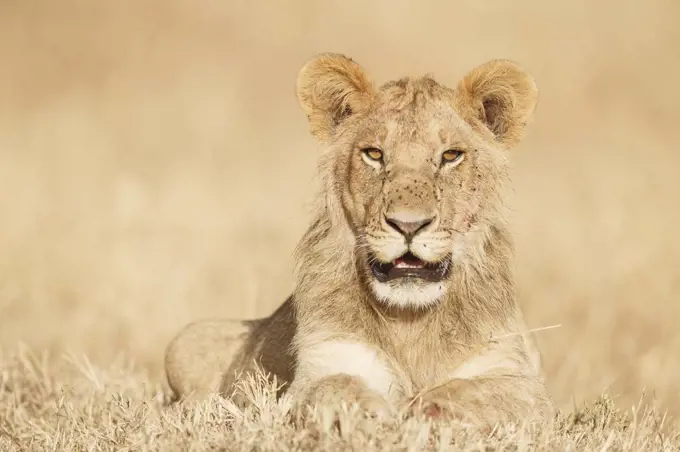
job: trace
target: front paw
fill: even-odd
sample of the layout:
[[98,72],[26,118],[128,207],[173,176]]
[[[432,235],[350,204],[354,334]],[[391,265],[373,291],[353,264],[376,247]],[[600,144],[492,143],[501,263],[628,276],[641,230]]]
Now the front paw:
[[357,409],[370,417],[383,420],[393,416],[394,412],[388,401],[381,395],[369,389],[339,388],[326,388],[333,392],[333,394],[321,394],[317,393],[316,396],[309,400],[310,404],[314,405],[320,410],[325,411],[329,410],[337,414],[346,409],[349,413]]
[[459,407],[455,406],[452,400],[448,397],[434,396],[426,394],[416,397],[410,401],[407,410],[408,415],[415,417],[424,417],[425,419],[450,421],[457,420],[462,420],[464,416]]
[[299,405],[312,407],[319,411],[332,412],[337,415],[343,410],[343,405],[350,411],[357,408],[371,417],[382,419],[391,418],[394,414],[394,410],[385,397],[364,385],[358,378],[345,375],[336,375],[317,382],[307,391],[307,396],[302,398]]
[[456,393],[443,390],[430,392],[413,399],[409,412],[412,416],[419,417],[435,421],[458,422],[468,427],[478,429],[487,433],[493,431],[496,425],[510,423],[514,414],[490,403],[484,403],[480,400],[456,397]]
[[[371,390],[366,390],[357,395],[356,399],[351,403],[355,403],[359,408],[370,416],[380,419],[385,419],[390,418],[394,415],[394,411],[392,407],[385,398]],[[351,401],[351,398],[346,400]]]

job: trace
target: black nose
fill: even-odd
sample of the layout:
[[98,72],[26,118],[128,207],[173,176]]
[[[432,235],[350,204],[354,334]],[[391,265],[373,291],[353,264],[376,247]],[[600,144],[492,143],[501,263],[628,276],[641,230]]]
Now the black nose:
[[435,217],[425,217],[411,221],[403,221],[397,218],[385,216],[385,220],[387,224],[405,237],[408,242],[423,229],[432,223]]

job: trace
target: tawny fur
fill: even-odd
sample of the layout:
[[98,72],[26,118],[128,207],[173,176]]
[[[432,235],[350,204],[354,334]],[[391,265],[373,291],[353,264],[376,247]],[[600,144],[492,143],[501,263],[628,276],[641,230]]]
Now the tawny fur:
[[[452,90],[427,77],[405,78],[375,88],[358,64],[339,54],[322,54],[305,64],[298,77],[298,99],[309,120],[310,131],[323,146],[318,166],[323,184],[312,224],[297,247],[296,287],[290,298],[269,318],[246,322],[208,321],[191,324],[173,340],[166,351],[166,368],[169,384],[179,398],[204,397],[213,392],[231,395],[237,375],[251,370],[256,363],[284,384],[283,390],[300,403],[321,403],[331,406],[355,402],[369,411],[388,414],[404,408],[450,417],[465,418],[486,425],[551,414],[552,402],[543,383],[539,356],[516,301],[512,267],[513,247],[504,219],[504,193],[507,183],[507,151],[519,142],[539,96],[533,78],[511,61],[495,60],[475,68]],[[390,261],[409,249],[424,260],[436,262],[451,256],[451,271],[441,283],[379,283],[370,276],[370,259]],[[409,242],[386,223],[385,217],[400,216],[404,218],[432,217],[431,225]],[[462,150],[464,157],[451,166],[440,162],[442,152],[448,149]],[[361,149],[380,148],[385,155],[381,163],[367,159]]]

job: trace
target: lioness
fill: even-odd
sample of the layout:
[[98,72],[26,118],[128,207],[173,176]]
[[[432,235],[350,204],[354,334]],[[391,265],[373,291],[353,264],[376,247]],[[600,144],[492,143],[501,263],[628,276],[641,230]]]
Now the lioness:
[[323,145],[319,165],[323,183],[314,220],[296,250],[296,287],[292,295],[268,318],[246,321],[203,321],[187,325],[168,346],[165,358],[169,384],[178,397],[203,397],[213,392],[230,395],[237,375],[254,369],[255,362],[285,385],[282,389],[299,402],[339,406],[340,401],[355,402],[368,411],[385,414],[405,405],[433,415],[475,419],[483,423],[503,422],[551,412],[552,404],[541,375],[539,358],[517,304],[511,263],[513,250],[503,211],[503,193],[508,177],[508,149],[518,143],[536,105],[538,90],[531,76],[510,60],[493,60],[470,71],[453,90],[428,77],[404,78],[375,87],[358,64],[343,55],[327,53],[316,56],[302,67],[297,80],[297,96],[309,122],[311,134]]

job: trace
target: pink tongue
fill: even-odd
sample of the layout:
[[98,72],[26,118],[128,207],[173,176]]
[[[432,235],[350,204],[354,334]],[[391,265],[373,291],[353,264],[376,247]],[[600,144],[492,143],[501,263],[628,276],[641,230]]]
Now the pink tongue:
[[394,263],[395,266],[402,264],[410,266],[423,266],[424,264],[420,259],[414,258],[408,258],[400,257],[395,260]]

